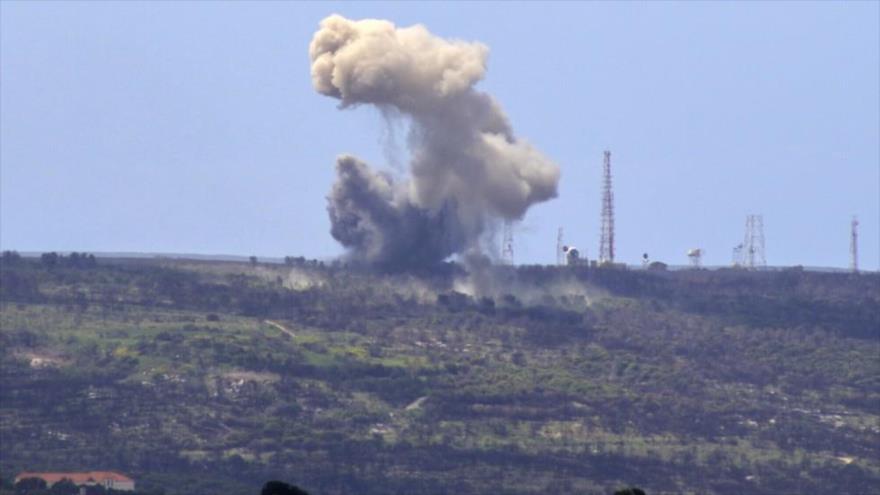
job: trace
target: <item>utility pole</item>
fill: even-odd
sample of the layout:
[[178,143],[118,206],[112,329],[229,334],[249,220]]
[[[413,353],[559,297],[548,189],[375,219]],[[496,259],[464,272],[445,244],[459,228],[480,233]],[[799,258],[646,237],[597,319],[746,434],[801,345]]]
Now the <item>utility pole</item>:
[[853,215],[851,222],[850,249],[850,255],[851,259],[850,264],[851,271],[857,274],[859,270],[858,265],[858,227],[859,223],[857,217]]
[[564,241],[563,238],[563,228],[559,226],[557,235],[556,254],[556,265],[564,265],[565,263]]
[[502,253],[501,252],[502,259],[502,263],[508,265],[514,265],[513,229],[512,222],[511,220],[505,220],[503,228]]

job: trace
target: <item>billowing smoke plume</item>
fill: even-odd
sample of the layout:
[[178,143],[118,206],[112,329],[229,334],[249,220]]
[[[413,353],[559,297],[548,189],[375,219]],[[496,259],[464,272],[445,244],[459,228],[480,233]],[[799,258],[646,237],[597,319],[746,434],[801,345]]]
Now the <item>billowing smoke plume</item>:
[[312,85],[319,93],[339,99],[343,108],[364,104],[376,105],[384,114],[411,118],[409,177],[396,181],[389,174],[375,171],[354,156],[339,156],[336,166],[338,177],[328,198],[333,236],[361,259],[393,269],[427,265],[465,251],[478,249],[480,236],[494,219],[520,219],[531,205],[555,197],[559,174],[558,166],[527,143],[516,138],[504,112],[491,96],[473,88],[485,75],[488,48],[481,44],[437,38],[420,25],[400,29],[384,20],[352,21],[335,14],[323,20],[310,45]]

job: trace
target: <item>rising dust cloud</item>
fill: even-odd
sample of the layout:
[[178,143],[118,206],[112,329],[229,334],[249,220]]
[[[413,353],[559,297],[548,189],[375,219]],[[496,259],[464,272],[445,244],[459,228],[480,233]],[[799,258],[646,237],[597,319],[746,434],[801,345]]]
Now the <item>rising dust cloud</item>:
[[495,220],[520,220],[531,205],[556,197],[560,168],[528,143],[516,137],[506,115],[492,96],[473,87],[485,76],[488,49],[484,44],[438,38],[421,25],[399,28],[387,20],[351,20],[333,14],[322,21],[309,46],[312,83],[318,93],[338,99],[342,110],[364,104],[376,106],[384,115],[411,121],[408,142],[410,158],[405,178],[396,180],[387,172],[376,170],[354,156],[342,155],[336,161],[337,178],[328,197],[328,210],[332,225],[331,234],[356,258],[391,271],[429,266],[456,254],[480,254],[480,240]]

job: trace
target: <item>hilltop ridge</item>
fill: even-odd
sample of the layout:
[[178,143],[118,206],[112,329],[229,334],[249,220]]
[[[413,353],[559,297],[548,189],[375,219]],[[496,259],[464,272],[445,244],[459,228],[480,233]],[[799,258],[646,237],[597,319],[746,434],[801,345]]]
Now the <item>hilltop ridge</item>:
[[880,482],[880,343],[880,275],[783,271],[702,270],[657,272],[560,267],[497,267],[478,275],[452,263],[420,274],[379,274],[365,269],[291,258],[290,265],[158,259],[98,259],[93,265],[62,258],[50,266],[44,260],[4,258],[0,267],[0,432],[3,442],[0,471],[4,478],[24,470],[117,469],[136,477],[141,488],[173,494],[256,493],[265,479],[290,479],[311,493],[607,493],[626,485],[638,485],[648,493],[865,493]]

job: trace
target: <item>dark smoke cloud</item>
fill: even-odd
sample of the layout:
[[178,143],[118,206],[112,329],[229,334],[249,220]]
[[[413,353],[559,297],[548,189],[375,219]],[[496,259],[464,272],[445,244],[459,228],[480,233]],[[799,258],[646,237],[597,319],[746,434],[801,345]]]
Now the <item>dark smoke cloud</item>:
[[385,115],[411,119],[409,178],[396,182],[390,175],[374,171],[353,156],[340,156],[337,161],[337,180],[328,198],[333,236],[359,258],[391,269],[430,265],[457,253],[478,250],[480,237],[494,219],[521,219],[531,205],[556,197],[559,168],[528,143],[516,138],[505,114],[491,96],[473,88],[485,75],[488,50],[483,44],[445,40],[432,35],[421,25],[398,29],[386,20],[353,21],[334,14],[323,20],[310,45],[312,84],[319,93],[339,99],[342,108],[363,104],[376,105]]

